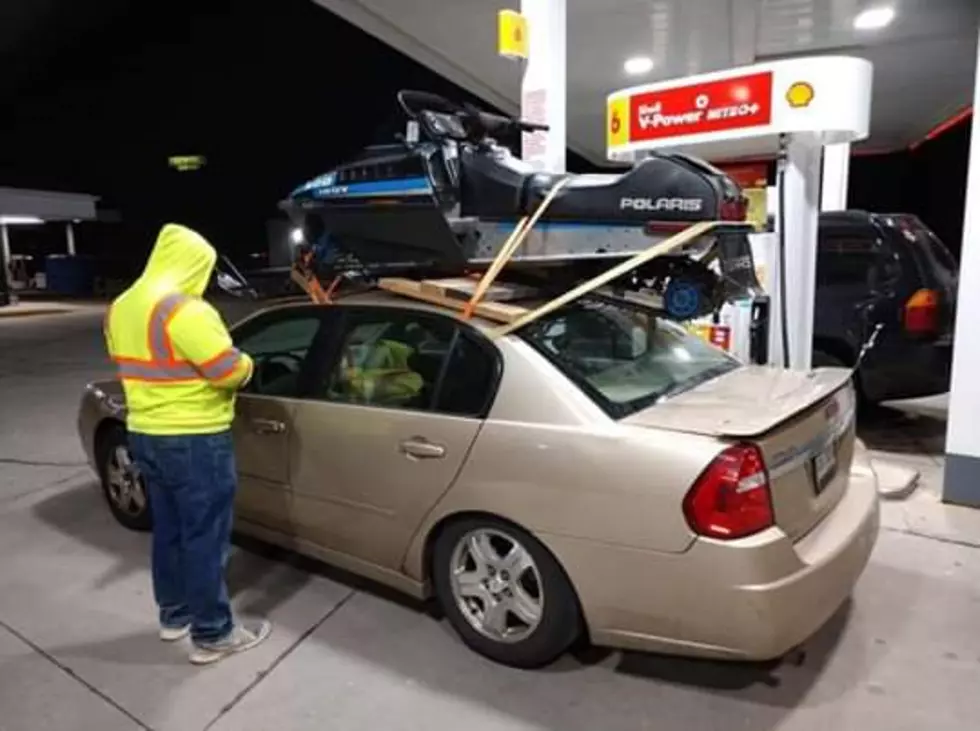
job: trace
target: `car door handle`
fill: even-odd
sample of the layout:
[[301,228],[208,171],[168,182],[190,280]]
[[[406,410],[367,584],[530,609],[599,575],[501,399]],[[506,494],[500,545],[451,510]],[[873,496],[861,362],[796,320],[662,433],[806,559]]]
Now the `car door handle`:
[[251,420],[251,424],[254,431],[259,434],[283,434],[286,430],[286,424],[282,421],[260,418],[255,418]]
[[400,442],[399,448],[402,454],[411,459],[434,459],[443,458],[446,453],[445,447],[431,442],[423,438],[417,437]]

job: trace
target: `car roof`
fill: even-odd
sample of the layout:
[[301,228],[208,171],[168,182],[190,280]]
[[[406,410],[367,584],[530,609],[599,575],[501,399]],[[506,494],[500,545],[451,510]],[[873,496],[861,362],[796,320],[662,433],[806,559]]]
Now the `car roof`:
[[863,210],[843,210],[841,211],[827,211],[819,213],[819,223],[822,225],[838,223],[842,224],[867,223],[875,218],[873,214]]
[[[453,308],[432,304],[378,289],[367,290],[367,291],[344,294],[333,304],[318,304],[304,298],[291,298],[270,302],[266,306],[259,308],[258,313],[279,309],[293,309],[356,306],[382,306],[426,313],[444,315],[458,318],[461,312]],[[488,331],[501,326],[502,323],[475,316],[467,321],[479,331]]]

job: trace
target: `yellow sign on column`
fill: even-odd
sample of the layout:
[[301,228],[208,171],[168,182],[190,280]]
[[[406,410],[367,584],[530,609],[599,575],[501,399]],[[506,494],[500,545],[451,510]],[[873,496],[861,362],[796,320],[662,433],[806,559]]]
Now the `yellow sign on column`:
[[623,96],[610,99],[607,106],[607,147],[611,148],[629,144],[629,97]]
[[498,12],[498,54],[507,58],[522,59],[527,59],[529,51],[528,26],[526,17],[514,10],[505,9]]

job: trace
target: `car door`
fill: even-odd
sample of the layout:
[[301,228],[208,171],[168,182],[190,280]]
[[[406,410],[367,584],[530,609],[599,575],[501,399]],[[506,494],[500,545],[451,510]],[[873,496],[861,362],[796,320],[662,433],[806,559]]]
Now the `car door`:
[[469,327],[449,317],[401,308],[381,307],[347,307],[332,356],[324,362],[311,398],[298,405],[294,418],[296,437],[300,440],[292,477],[294,527],[301,537],[326,548],[381,567],[398,570],[408,544],[425,515],[454,482],[479,431],[495,391],[501,365],[498,350]]
[[252,380],[239,396],[233,428],[239,484],[236,500],[236,510],[239,517],[267,528],[291,533],[290,464],[290,452],[296,404],[310,373],[311,354],[321,340],[326,314],[316,308],[301,307],[271,311],[246,322],[232,333],[236,346],[255,360],[255,369]]

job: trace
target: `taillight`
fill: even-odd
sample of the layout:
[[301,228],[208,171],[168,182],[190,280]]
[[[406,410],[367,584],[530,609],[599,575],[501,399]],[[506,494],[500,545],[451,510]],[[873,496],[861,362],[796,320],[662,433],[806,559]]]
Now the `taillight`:
[[644,225],[644,231],[647,236],[655,236],[661,234],[673,234],[681,232],[691,227],[694,222],[687,221],[679,222],[657,221],[647,221]]
[[741,222],[746,220],[748,209],[748,200],[744,197],[729,199],[724,200],[721,204],[719,212],[719,220],[726,221],[734,221]]
[[914,335],[932,335],[938,331],[939,323],[939,297],[935,291],[928,289],[920,289],[913,294],[906,303],[904,309],[904,327],[907,333]]
[[698,535],[723,540],[731,540],[757,533],[774,525],[774,520],[769,479],[761,452],[756,445],[746,444],[729,447],[716,457],[694,484],[684,500],[684,512],[690,526]]

